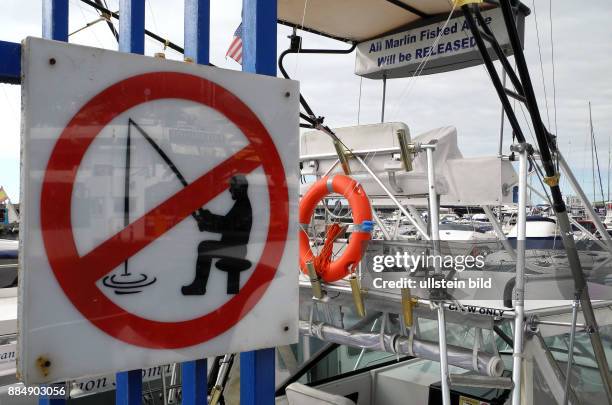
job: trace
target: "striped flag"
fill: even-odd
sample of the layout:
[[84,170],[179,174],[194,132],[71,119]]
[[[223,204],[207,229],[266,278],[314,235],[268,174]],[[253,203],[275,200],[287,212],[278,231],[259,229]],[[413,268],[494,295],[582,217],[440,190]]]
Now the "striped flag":
[[242,22],[238,27],[235,32],[231,43],[226,54],[226,57],[230,56],[229,57],[234,60],[240,64],[242,64]]

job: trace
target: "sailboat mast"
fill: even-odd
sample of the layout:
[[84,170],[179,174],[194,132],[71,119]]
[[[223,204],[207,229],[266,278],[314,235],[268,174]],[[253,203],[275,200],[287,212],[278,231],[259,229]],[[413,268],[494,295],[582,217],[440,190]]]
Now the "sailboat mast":
[[606,211],[608,206],[608,201],[610,201],[610,155],[610,135],[608,135],[608,197],[606,200]]
[[591,114],[591,103],[589,100],[588,104],[589,108],[589,129],[591,144],[592,177],[593,197],[593,198],[592,202],[595,203],[596,197],[596,192],[595,169],[595,165],[594,144]]

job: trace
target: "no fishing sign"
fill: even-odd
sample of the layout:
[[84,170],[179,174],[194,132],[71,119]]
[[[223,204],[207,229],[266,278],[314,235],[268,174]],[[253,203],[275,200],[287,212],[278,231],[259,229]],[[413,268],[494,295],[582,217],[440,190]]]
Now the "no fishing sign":
[[23,49],[22,219],[21,234],[19,370],[27,383],[42,383],[184,361],[220,354],[289,344],[297,341],[298,302],[296,224],[298,181],[298,87],[297,82],[31,38],[27,39]]

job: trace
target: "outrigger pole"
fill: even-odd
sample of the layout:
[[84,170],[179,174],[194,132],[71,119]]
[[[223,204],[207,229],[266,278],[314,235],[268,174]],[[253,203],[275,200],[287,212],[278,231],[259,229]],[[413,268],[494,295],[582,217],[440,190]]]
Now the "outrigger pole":
[[[550,187],[552,202],[574,281],[576,295],[580,300],[585,321],[586,330],[589,335],[598,367],[609,404],[612,404],[612,386],[608,364],[591,302],[587,285],[571,230],[569,219],[559,186],[559,173],[552,156],[557,154],[556,139],[545,127],[540,114],[514,17],[513,6],[516,2],[509,0],[499,0],[515,59],[518,77],[494,35],[485,22],[477,6],[473,0],[463,0],[461,7],[487,70],[516,137],[519,143],[525,143],[525,138],[508,98],[510,96],[525,104],[529,112],[538,146],[540,158],[546,176],[543,181]],[[508,90],[502,83],[485,44],[485,40],[489,43],[514,87],[515,91]],[[530,151],[530,157],[533,163],[533,151]],[[476,24],[475,15],[480,27]],[[514,381],[515,385],[521,381]],[[524,291],[518,291],[519,295]]]

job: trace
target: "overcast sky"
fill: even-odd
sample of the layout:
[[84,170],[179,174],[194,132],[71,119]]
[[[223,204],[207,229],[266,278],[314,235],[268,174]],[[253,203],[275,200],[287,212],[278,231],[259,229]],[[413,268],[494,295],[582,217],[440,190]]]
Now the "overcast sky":
[[[552,22],[554,43],[556,86],[556,126],[560,145],[587,193],[592,196],[591,155],[588,139],[588,100],[592,103],[593,122],[599,153],[605,193],[607,193],[609,140],[612,128],[612,23],[612,7],[609,0],[596,0],[586,3],[567,0],[553,0],[552,5]],[[413,135],[441,126],[454,125],[458,130],[460,148],[465,156],[496,155],[499,137],[500,105],[484,67],[479,66],[459,71],[410,79],[395,79],[388,82],[386,121],[400,120],[408,124]],[[286,66],[291,76],[300,81],[302,92],[318,115],[323,115],[331,127],[379,122],[380,118],[381,81],[361,79],[354,75],[354,54],[335,56],[300,55],[286,58]],[[533,0],[525,0],[532,11],[526,22],[526,56],[545,122],[550,118],[550,130],[555,132],[555,116],[552,73],[550,0],[535,0],[535,14]],[[0,181],[13,201],[19,201],[20,86],[0,84]],[[0,5],[0,40],[17,42],[28,36],[41,36],[41,0],[1,0]],[[224,57],[234,31],[240,22],[241,0],[211,0],[211,63],[224,68],[241,69],[238,64]],[[146,28],[182,46],[183,42],[183,2],[179,0],[146,0]],[[118,47],[105,24],[100,23],[71,36],[70,42],[113,49]],[[99,17],[95,11],[78,0],[70,0],[70,33]],[[343,43],[304,33],[304,47],[347,47]],[[278,45],[280,54],[288,45],[289,28],[279,26]],[[146,55],[163,51],[163,44],[146,39]],[[170,50],[165,52],[168,58],[182,59],[180,55]],[[107,0],[112,10],[117,10],[118,0]],[[545,101],[540,60],[540,52],[547,97]],[[361,113],[358,117],[360,86],[361,90]],[[536,31],[536,13],[539,32],[539,49]]]

